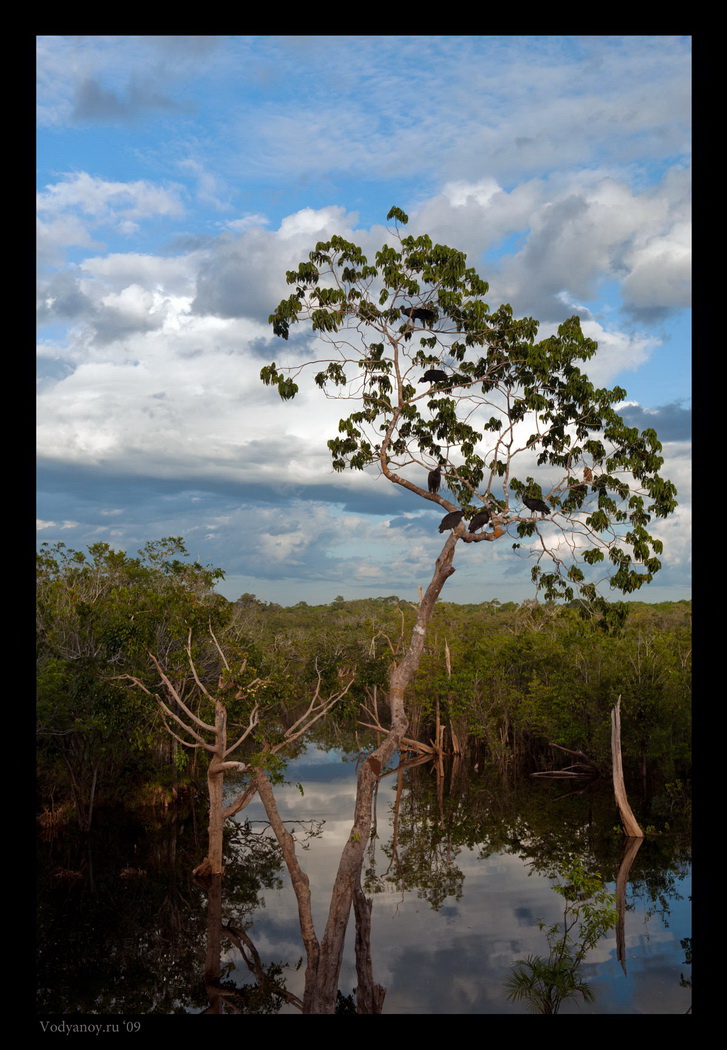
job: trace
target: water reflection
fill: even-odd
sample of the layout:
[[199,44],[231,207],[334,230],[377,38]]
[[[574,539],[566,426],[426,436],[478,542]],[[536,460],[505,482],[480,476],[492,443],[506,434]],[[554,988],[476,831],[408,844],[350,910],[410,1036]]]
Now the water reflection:
[[[565,860],[576,854],[602,872],[611,890],[615,889],[625,841],[614,831],[613,798],[598,786],[576,798],[559,799],[552,786],[480,770],[476,775],[450,767],[444,787],[430,763],[380,781],[376,805],[376,833],[366,852],[364,890],[373,899],[370,930],[371,984],[386,987],[383,1013],[521,1013],[525,1007],[507,1000],[506,977],[517,960],[544,947],[538,921],[559,922],[563,904],[551,887]],[[39,904],[40,974],[39,1010],[54,1013],[160,1013],[238,1010],[242,1012],[298,1012],[294,997],[302,1000],[304,961],[295,897],[258,800],[226,844],[226,872],[219,901],[220,922],[231,930],[219,940],[219,974],[212,964],[206,893],[189,875],[200,854],[193,815],[152,829],[98,829],[83,852],[69,831],[40,849],[42,879]],[[691,998],[683,943],[690,937],[688,845],[681,838],[649,838],[631,860],[625,894],[622,948],[614,933],[599,941],[583,963],[583,974],[596,995],[592,1004],[564,1002],[561,1013],[685,1013]],[[350,829],[355,786],[355,764],[335,754],[310,750],[288,770],[289,786],[275,789],[281,814],[292,822],[324,821],[318,833],[308,837],[301,822],[295,825],[301,863],[310,878],[314,922],[319,930],[326,920],[334,874]],[[340,1008],[351,1007],[351,995],[358,982],[353,922],[347,936],[340,980]],[[146,876],[122,880],[121,871],[133,867],[146,872]],[[80,871],[81,878],[53,877],[64,870]]]

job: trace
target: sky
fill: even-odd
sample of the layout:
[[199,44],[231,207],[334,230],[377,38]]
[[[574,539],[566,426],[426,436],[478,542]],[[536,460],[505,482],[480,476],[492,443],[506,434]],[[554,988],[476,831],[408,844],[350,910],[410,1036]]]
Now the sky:
[[[489,308],[510,302],[516,315],[537,317],[544,337],[575,312],[600,349],[585,368],[595,384],[628,391],[620,410],[630,426],[655,428],[663,445],[664,473],[677,487],[679,505],[672,517],[651,524],[664,545],[663,568],[637,600],[674,602],[691,595],[691,40],[684,36],[42,36],[37,38],[38,541],[83,550],[99,540],[133,555],[151,539],[182,536],[191,557],[226,572],[219,589],[230,601],[247,592],[283,605],[394,595],[411,600],[429,583],[441,543],[438,512],[372,471],[334,473],[326,441],[336,435],[340,409],[310,382],[287,404],[258,379],[263,364],[285,362],[288,345],[273,334],[267,317],[291,291],[284,278],[320,240],[338,233],[372,255],[388,238],[386,215],[394,204],[410,215],[406,231],[460,249],[489,285]],[[521,601],[535,597],[530,562],[503,541],[463,545],[441,598],[454,602]]]

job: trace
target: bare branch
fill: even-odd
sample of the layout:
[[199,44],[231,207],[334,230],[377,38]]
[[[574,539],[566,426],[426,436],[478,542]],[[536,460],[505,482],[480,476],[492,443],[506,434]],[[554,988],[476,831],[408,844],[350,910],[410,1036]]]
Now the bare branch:
[[[147,650],[149,656],[168,690],[180,707],[196,726],[207,732],[214,732],[215,727],[205,722],[201,719],[187,706],[153,654]],[[180,719],[174,716],[176,720],[183,724]],[[193,666],[193,671],[196,680],[196,673]]]
[[216,702],[199,678],[193,659],[191,648],[192,630],[190,627],[186,649],[188,656],[190,667],[196,684],[200,691],[209,699],[214,702]]
[[[209,632],[216,647],[224,664],[226,669],[229,671],[230,668],[224,653],[220,646],[216,637],[212,629],[211,622],[210,620],[209,627]],[[191,630],[190,632],[190,642],[191,640]]]
[[312,699],[306,711],[285,733],[283,741],[271,748],[271,753],[276,753],[283,747],[297,739],[302,735],[317,721],[331,710],[335,704],[347,694],[354,680],[353,675],[343,689],[339,692],[330,696],[325,700],[319,700],[320,694],[321,675],[316,665],[318,676],[318,682]]
[[234,752],[250,734],[259,723],[259,706],[257,703],[250,715],[250,717],[248,725],[236,742],[225,750],[224,757]]
[[[162,712],[165,727],[172,736],[185,746],[191,748],[202,747],[208,750],[213,750],[199,733],[175,713],[162,699],[159,695],[150,691],[144,683],[134,676],[126,674],[113,677],[117,679],[127,679],[140,688],[149,696],[155,699]],[[162,671],[154,657],[149,653],[162,677],[164,683],[176,701],[187,713],[194,717],[186,706],[181,700],[177,691],[167,677]],[[171,729],[166,720],[166,716],[174,720],[182,729],[190,734],[197,743],[191,743],[182,739]],[[211,729],[198,719],[194,718],[198,725],[205,729]],[[214,727],[210,728],[214,731]]]

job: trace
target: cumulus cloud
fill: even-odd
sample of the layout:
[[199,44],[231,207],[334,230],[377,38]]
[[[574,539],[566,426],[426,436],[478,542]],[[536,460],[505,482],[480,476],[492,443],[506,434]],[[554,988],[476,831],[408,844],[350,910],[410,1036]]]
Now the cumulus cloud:
[[629,426],[636,427],[641,431],[648,428],[654,429],[662,442],[688,442],[691,438],[691,429],[692,415],[691,408],[684,408],[683,402],[675,401],[670,404],[651,408],[645,408],[641,405],[630,402],[617,406],[619,413]]
[[137,220],[153,216],[170,214],[181,215],[184,209],[179,196],[179,187],[162,187],[145,180],[129,182],[112,181],[92,176],[85,172],[65,173],[63,181],[49,185],[38,195],[37,206],[39,212],[53,214],[69,210],[88,216],[98,223],[107,222],[121,223],[122,227],[135,224]]
[[95,244],[90,231],[108,229],[125,239],[138,233],[141,223],[146,220],[181,216],[184,212],[180,187],[172,184],[160,186],[143,179],[127,183],[107,180],[84,172],[66,173],[61,181],[47,185],[37,196],[38,228],[37,238],[39,259],[52,264],[61,262],[62,250],[72,246],[90,247]]
[[335,233],[345,236],[355,219],[338,206],[317,210],[306,208],[284,218],[276,232],[265,230],[258,225],[243,230],[238,236],[225,235],[206,254],[197,273],[197,294],[192,305],[193,312],[228,318],[250,316],[265,322],[281,299],[290,293],[284,277],[286,269],[297,268],[298,263],[318,240],[327,239]]
[[623,280],[622,293],[625,305],[632,310],[660,308],[668,311],[691,306],[691,228],[685,221],[676,224],[664,234],[651,237],[645,245],[634,250],[629,259],[630,271]]
[[38,319],[40,324],[49,323],[58,318],[73,321],[93,315],[96,308],[92,299],[83,292],[78,277],[69,270],[54,275],[52,279],[39,287]]
[[[295,331],[287,343],[274,339],[266,318],[290,289],[284,278],[319,241],[337,233],[360,245],[369,258],[391,235],[381,223],[391,204],[400,204],[412,217],[406,232],[462,249],[490,285],[489,306],[510,302],[516,315],[537,317],[543,337],[576,312],[600,350],[585,369],[599,386],[632,377],[641,388],[621,410],[629,423],[658,430],[682,490],[687,481],[687,410],[673,393],[645,384],[643,377],[679,356],[678,338],[667,344],[670,317],[690,302],[689,49],[680,38],[250,37],[40,37],[39,44],[39,126],[54,128],[54,142],[72,125],[75,137],[108,125],[125,157],[122,179],[112,147],[88,152],[86,170],[72,171],[68,160],[45,159],[38,201],[38,315],[42,329],[38,412],[44,537],[57,528],[74,544],[101,538],[140,546],[154,535],[183,534],[238,577],[265,577],[273,588],[329,580],[337,592],[381,584],[384,594],[425,579],[440,543],[437,510],[420,511],[412,497],[381,484],[376,471],[334,474],[326,444],[346,408],[303,383],[298,399],[286,405],[258,380],[262,360],[295,363],[325,354],[310,332]],[[482,581],[513,581],[529,595],[529,566],[499,544],[468,545],[449,594],[481,593]],[[665,533],[681,567],[687,510]]]
[[[466,250],[490,284],[492,305],[510,301],[520,314],[526,312],[544,321],[562,319],[562,297],[564,289],[572,299],[593,300],[608,280],[619,285],[626,306],[681,309],[689,304],[690,224],[687,171],[673,171],[654,187],[639,191],[610,176],[593,171],[525,182],[509,193],[492,178],[469,183],[463,180],[445,184],[443,191],[412,214],[413,226],[426,229]],[[496,261],[487,252],[511,240],[513,248]]]

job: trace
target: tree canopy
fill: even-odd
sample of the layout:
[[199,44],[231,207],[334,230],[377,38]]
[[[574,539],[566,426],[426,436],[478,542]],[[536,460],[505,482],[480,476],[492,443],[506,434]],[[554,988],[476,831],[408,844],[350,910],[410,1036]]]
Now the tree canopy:
[[[331,355],[285,366],[272,363],[261,370],[261,379],[287,400],[299,393],[298,381],[305,368],[314,368],[314,381],[328,397],[357,402],[328,443],[334,470],[378,468],[389,481],[448,511],[439,529],[467,543],[510,539],[514,549],[535,559],[531,578],[547,599],[595,599],[602,581],[624,593],[635,592],[659,571],[662,542],[648,531],[651,519],[667,517],[676,507],[676,487],[658,473],[664,462],[656,432],[628,427],[615,406],[627,396],[623,388],[597,389],[580,366],[595,355],[598,344],[584,335],[577,315],[564,320],[555,333],[538,340],[539,323],[531,317],[516,318],[509,303],[492,310],[484,299],[489,287],[460,251],[402,231],[409,218],[396,206],[386,218],[396,223],[371,264],[358,246],[338,236],[317,244],[298,268],[285,274],[294,294],[280,302],[270,319],[274,332],[287,341],[296,324],[305,323]],[[441,483],[428,483],[429,474],[441,467]]]
[[156,749],[156,710],[121,684],[119,677],[123,671],[148,677],[152,673],[147,650],[186,673],[186,644],[190,632],[203,639],[210,625],[220,626],[230,618],[229,603],[212,589],[224,572],[189,560],[182,538],[168,537],[147,543],[135,558],[100,542],[90,546],[87,553],[72,550],[62,543],[43,544],[37,556],[37,731],[41,741],[39,773],[53,782],[69,781],[80,823],[90,825],[97,789],[108,799],[128,786],[116,773],[135,757],[139,764]]

